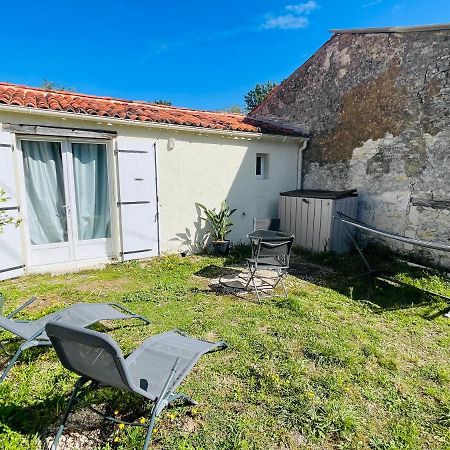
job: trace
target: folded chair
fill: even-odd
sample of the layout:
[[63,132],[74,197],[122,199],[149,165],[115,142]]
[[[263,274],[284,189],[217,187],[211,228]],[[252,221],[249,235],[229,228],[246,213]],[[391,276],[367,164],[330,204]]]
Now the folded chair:
[[254,231],[258,230],[262,230],[279,231],[280,227],[280,219],[272,219],[254,218],[253,221],[253,229]]
[[[259,302],[261,300],[260,293],[269,290],[274,290],[280,283],[287,298],[287,291],[283,279],[289,268],[290,255],[294,239],[292,234],[266,230],[256,230],[248,235],[251,245],[252,257],[247,259],[247,262],[249,274],[245,288],[247,289],[252,285]],[[272,271],[276,273],[275,279],[259,274],[258,271]],[[257,279],[259,284],[255,283]]]
[[46,331],[63,366],[69,370],[80,375],[65,411],[51,449],[56,450],[65,425],[78,392],[90,380],[92,387],[110,386],[140,395],[153,402],[149,424],[124,422],[108,416],[92,408],[93,411],[114,422],[135,426],[142,426],[148,428],[143,449],[147,449],[150,443],[155,420],[162,410],[171,403],[180,399],[191,405],[197,404],[184,394],[175,392],[201,356],[214,350],[224,349],[228,346],[223,342],[213,343],[188,337],[179,331],[175,330],[156,335],[144,341],[142,345],[125,358],[118,345],[109,335],[63,323],[59,321],[46,324]]
[[[3,382],[10,370],[25,349],[32,347],[52,345],[45,332],[45,326],[48,322],[58,320],[65,323],[69,323],[83,327],[86,327],[103,320],[128,319],[134,318],[143,320],[146,324],[150,323],[147,319],[137,314],[135,314],[120,305],[112,303],[78,303],[33,321],[17,320],[11,319],[37,299],[33,297],[12,312],[6,316],[0,315],[0,327],[25,340],[19,347],[6,366],[0,378],[0,383]],[[3,343],[1,346],[4,349]]]

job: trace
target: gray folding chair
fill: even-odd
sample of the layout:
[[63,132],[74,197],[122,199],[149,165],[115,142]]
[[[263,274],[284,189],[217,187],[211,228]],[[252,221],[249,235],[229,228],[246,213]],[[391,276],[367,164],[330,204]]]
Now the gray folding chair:
[[[147,324],[151,323],[147,319],[137,314],[133,313],[124,307],[114,303],[78,303],[33,321],[19,320],[12,320],[18,313],[34,302],[37,298],[33,297],[6,316],[0,315],[0,327],[25,340],[19,347],[6,366],[0,378],[0,383],[3,382],[12,367],[25,349],[32,347],[52,345],[45,332],[45,325],[51,321],[58,320],[83,327],[89,326],[103,320],[130,319],[134,318],[143,320]],[[5,350],[3,343],[1,343],[1,347]]]
[[253,231],[260,230],[279,231],[280,227],[280,219],[270,219],[258,218],[254,218],[253,223]]
[[228,346],[223,342],[213,343],[188,337],[179,331],[175,330],[156,335],[146,340],[128,356],[124,357],[118,345],[109,335],[58,322],[46,324],[46,331],[63,366],[69,370],[80,375],[65,411],[51,449],[56,450],[65,425],[78,392],[90,380],[93,387],[109,386],[140,395],[153,402],[149,424],[124,422],[106,415],[92,408],[93,411],[114,422],[147,427],[147,432],[143,450],[147,449],[152,437],[152,432],[156,418],[165,407],[176,400],[180,399],[194,406],[194,401],[185,395],[175,391],[202,355],[217,349],[224,349]]
[[[274,231],[264,230],[256,230],[248,235],[251,245],[252,257],[247,259],[247,262],[249,274],[245,288],[248,289],[251,283],[259,301],[261,300],[260,293],[266,291],[273,291],[280,283],[287,298],[287,291],[283,279],[289,268],[290,256],[294,238],[292,234]],[[275,279],[260,274],[259,271],[272,271],[276,273]],[[257,278],[259,283],[255,283]]]

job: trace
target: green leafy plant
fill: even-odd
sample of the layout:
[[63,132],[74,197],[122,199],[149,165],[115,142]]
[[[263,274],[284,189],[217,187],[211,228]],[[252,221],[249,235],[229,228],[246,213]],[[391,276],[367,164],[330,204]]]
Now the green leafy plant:
[[[9,224],[13,224],[17,227],[20,223],[20,219],[15,219],[7,214],[6,211],[0,209],[0,235],[3,231],[4,226]],[[5,202],[9,199],[6,195],[6,191],[2,188],[0,188],[0,204]]]
[[153,103],[156,104],[166,106],[172,106],[172,102],[167,100],[161,99],[157,99],[159,100],[154,100]]
[[41,89],[48,90],[53,90],[64,91],[75,92],[76,88],[55,82],[55,81],[48,80],[44,78],[40,86]]
[[244,98],[246,105],[247,111],[249,112],[256,108],[260,104],[265,100],[270,93],[277,85],[276,83],[270,81],[261,84],[257,84],[254,88],[248,91]]
[[214,207],[212,210],[207,209],[203,204],[197,203],[200,209],[202,210],[206,217],[201,217],[201,219],[208,223],[211,228],[211,234],[214,241],[224,241],[227,234],[231,231],[231,226],[234,224],[228,219],[237,209],[230,209],[225,200],[224,200],[221,205],[220,209],[217,213]]

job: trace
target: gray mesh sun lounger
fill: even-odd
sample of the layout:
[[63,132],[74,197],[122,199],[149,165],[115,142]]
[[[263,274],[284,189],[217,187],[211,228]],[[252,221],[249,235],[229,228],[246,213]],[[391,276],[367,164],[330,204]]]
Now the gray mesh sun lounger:
[[118,345],[109,335],[62,323],[58,321],[46,324],[46,331],[63,366],[69,370],[80,375],[67,406],[51,449],[56,450],[66,422],[79,390],[90,381],[92,387],[109,386],[137,394],[153,402],[149,424],[123,422],[107,416],[91,407],[93,411],[114,422],[123,423],[148,428],[143,449],[147,449],[150,443],[156,418],[163,409],[171,403],[179,399],[194,406],[194,401],[183,394],[175,392],[201,356],[209,352],[228,347],[224,342],[213,343],[189,337],[176,330],[156,335],[146,340],[128,356],[124,357]]
[[69,323],[83,327],[89,326],[103,320],[128,319],[134,318],[142,320],[147,323],[151,323],[145,318],[137,314],[131,312],[122,306],[114,303],[78,303],[33,321],[13,320],[13,317],[37,299],[32,298],[18,308],[6,316],[0,315],[0,327],[25,340],[24,341],[10,360],[4,370],[0,378],[0,383],[3,382],[12,367],[25,349],[32,347],[43,346],[52,346],[51,342],[45,332],[45,326],[48,322],[58,320],[62,322]]

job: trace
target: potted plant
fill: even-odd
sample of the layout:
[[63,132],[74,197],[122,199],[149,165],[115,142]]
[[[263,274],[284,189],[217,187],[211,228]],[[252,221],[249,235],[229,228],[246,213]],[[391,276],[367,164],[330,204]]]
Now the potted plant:
[[230,210],[225,199],[221,205],[220,211],[216,212],[215,208],[211,210],[207,209],[204,205],[198,203],[199,208],[203,211],[206,217],[201,217],[201,219],[208,223],[211,229],[212,241],[215,254],[226,255],[229,253],[230,241],[226,239],[226,235],[231,231],[231,227],[233,224],[228,218],[237,210],[235,209]]

